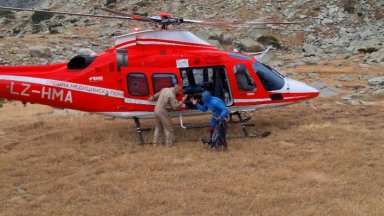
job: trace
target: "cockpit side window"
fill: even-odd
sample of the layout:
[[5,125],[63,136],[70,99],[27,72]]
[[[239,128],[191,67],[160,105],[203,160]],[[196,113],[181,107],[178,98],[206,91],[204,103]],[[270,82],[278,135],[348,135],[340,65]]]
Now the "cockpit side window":
[[249,72],[244,64],[239,64],[234,66],[234,70],[237,84],[239,90],[244,91],[255,91],[256,87],[254,81],[250,75]]
[[278,90],[284,87],[284,82],[285,84],[283,77],[276,72],[271,68],[259,62],[255,62],[254,64],[253,62],[253,68],[256,72],[257,75],[262,83],[264,87],[267,91],[271,91]]

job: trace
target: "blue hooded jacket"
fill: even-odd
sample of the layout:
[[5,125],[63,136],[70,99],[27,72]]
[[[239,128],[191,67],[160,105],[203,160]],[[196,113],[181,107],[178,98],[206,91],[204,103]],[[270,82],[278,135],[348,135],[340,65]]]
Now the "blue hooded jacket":
[[204,104],[202,105],[201,106],[198,102],[196,105],[196,108],[201,111],[205,113],[208,109],[209,110],[213,112],[213,116],[211,120],[211,126],[212,126],[216,125],[216,121],[215,117],[221,117],[221,119],[224,119],[228,117],[228,111],[223,101],[219,98],[211,96],[212,95],[208,92],[207,91],[203,92],[202,96]]

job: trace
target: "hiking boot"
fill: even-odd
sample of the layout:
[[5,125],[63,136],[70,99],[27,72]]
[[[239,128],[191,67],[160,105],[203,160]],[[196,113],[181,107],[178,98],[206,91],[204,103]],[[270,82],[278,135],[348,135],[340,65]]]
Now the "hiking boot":
[[205,137],[201,139],[204,145],[205,144],[210,144],[211,142],[211,141],[210,137]]

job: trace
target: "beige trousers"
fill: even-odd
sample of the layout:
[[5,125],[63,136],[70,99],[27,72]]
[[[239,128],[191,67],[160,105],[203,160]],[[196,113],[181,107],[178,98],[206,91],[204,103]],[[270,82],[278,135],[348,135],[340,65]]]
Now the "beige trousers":
[[174,134],[171,122],[171,119],[166,111],[155,111],[154,115],[155,117],[155,126],[154,139],[153,143],[157,145],[161,143],[161,133],[164,133],[166,142],[166,146],[172,146],[174,143]]

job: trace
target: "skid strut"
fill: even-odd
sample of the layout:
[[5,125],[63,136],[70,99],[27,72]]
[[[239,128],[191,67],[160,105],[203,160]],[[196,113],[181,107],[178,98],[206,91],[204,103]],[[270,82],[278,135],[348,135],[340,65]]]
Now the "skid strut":
[[139,118],[135,117],[132,119],[134,119],[136,126],[136,130],[139,137],[139,143],[140,145],[144,144],[144,141],[142,132],[150,131],[152,129],[150,128],[142,128],[140,122]]
[[239,121],[238,121],[240,124],[244,134],[244,137],[248,138],[249,137],[251,138],[254,137],[256,136],[249,135],[249,133],[247,129],[247,127],[251,126],[255,126],[255,124],[251,124],[245,123],[251,119],[250,117],[243,118],[240,112],[235,112],[230,114],[230,120],[235,123],[237,122],[233,121],[232,116],[232,115],[236,115],[238,117]]

